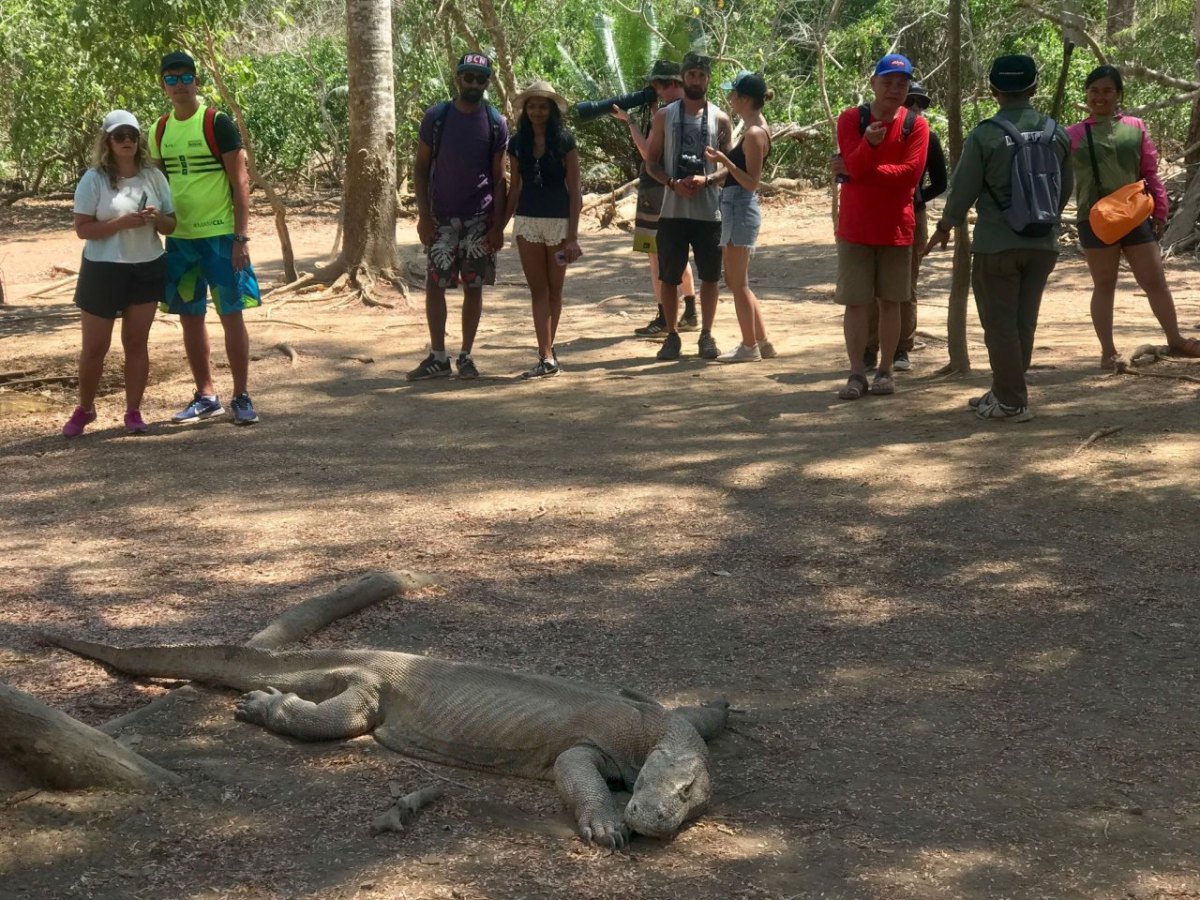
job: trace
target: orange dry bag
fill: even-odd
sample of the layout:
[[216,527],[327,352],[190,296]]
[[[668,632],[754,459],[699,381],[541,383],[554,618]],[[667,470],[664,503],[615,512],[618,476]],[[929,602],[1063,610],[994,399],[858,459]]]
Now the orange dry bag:
[[1115,244],[1148,219],[1154,210],[1154,201],[1142,180],[1118,188],[1095,203],[1089,212],[1089,223],[1095,236],[1106,244]]

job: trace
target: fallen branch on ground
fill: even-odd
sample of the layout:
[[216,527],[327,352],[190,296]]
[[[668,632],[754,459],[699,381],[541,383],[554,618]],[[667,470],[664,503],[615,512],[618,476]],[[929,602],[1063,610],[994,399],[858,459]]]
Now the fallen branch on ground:
[[[443,796],[444,788],[439,784],[434,784],[399,797],[394,805],[374,820],[370,828],[372,836],[388,832],[403,832],[407,826],[421,809]],[[399,789],[397,783],[393,782],[391,788],[393,796],[397,796]]]
[[274,345],[274,348],[282,352],[289,357],[292,366],[298,365],[299,360],[299,356],[296,350],[291,345],[281,342]]
[[34,298],[38,298],[49,295],[73,286],[78,281],[78,275],[69,277],[67,280],[59,280],[36,291],[26,295],[26,299]]
[[356,361],[365,364],[373,364],[375,361],[373,357],[367,356],[343,356],[339,359],[351,361]]
[[1072,455],[1078,455],[1086,449],[1100,440],[1108,436],[1116,434],[1124,430],[1124,426],[1112,426],[1096,430],[1077,447]]
[[581,213],[590,211],[602,205],[615,203],[619,197],[623,196],[637,185],[639,179],[635,179],[618,187],[611,192],[602,195],[589,201],[582,206]]
[[307,284],[313,281],[316,276],[312,273],[305,273],[293,281],[270,291],[261,298],[264,303],[273,298],[279,297],[295,291]]
[[70,384],[78,381],[78,375],[68,375],[66,376],[42,376],[18,379],[5,382],[0,386],[7,388],[22,386],[20,387],[26,387],[39,386],[53,384]]
[[284,320],[273,319],[269,321],[275,325],[281,325],[300,328],[312,332],[318,332],[317,328],[300,323]]

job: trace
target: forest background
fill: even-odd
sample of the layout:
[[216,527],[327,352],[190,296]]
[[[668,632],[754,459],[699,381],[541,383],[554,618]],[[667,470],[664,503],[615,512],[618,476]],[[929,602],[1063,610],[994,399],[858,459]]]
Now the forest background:
[[[934,99],[930,120],[946,139],[945,103],[952,86],[947,0],[674,0],[444,0],[392,3],[395,93],[397,186],[402,199],[411,193],[410,170],[421,112],[452,93],[453,60],[467,49],[488,51],[499,63],[490,99],[511,115],[510,98],[522,84],[545,76],[574,102],[635,90],[655,56],[679,59],[688,48],[714,55],[718,84],[742,69],[762,70],[777,95],[765,112],[782,134],[765,175],[823,181],[833,140],[830,116],[864,98],[872,62],[889,50],[906,53]],[[199,58],[209,74],[221,73],[221,92],[208,76],[203,91],[213,105],[240,107],[255,156],[259,184],[270,183],[289,201],[341,188],[348,140],[346,4],[335,0],[139,0],[118,4],[70,0],[0,0],[0,173],[2,201],[71,190],[88,161],[97,123],[112,107],[130,108],[148,127],[166,107],[154,77],[160,53],[183,46]],[[1048,107],[1066,60],[1062,119],[1082,118],[1082,81],[1102,53],[1109,62],[1129,65],[1125,104],[1145,118],[1181,193],[1183,165],[1200,161],[1200,96],[1196,63],[1200,50],[1200,4],[1192,0],[1085,0],[1038,6],[1035,0],[970,0],[962,3],[962,110],[967,130],[993,110],[985,76],[992,57],[1017,52],[1033,54],[1043,71],[1042,104]],[[577,127],[588,189],[601,190],[629,180],[638,161],[622,127],[606,117]],[[1065,55],[1065,38],[1080,46]]]

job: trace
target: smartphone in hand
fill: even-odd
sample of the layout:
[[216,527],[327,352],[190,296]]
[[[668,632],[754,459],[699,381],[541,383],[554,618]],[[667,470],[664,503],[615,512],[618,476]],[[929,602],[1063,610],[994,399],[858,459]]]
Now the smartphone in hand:
[[147,205],[148,201],[148,193],[145,191],[143,191],[139,202],[138,208],[138,212],[144,211]]

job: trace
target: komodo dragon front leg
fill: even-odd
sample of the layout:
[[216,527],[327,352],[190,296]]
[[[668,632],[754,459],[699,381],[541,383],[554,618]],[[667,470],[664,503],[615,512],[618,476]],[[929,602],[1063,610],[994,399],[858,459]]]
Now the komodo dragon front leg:
[[629,842],[630,830],[615,806],[605,775],[610,766],[601,752],[593,747],[579,746],[563,751],[554,763],[555,781],[561,797],[574,816],[581,836],[584,840],[613,849],[623,848]]
[[676,707],[670,711],[674,713],[680,715],[690,722],[703,739],[708,743],[723,732],[727,724],[729,715],[729,705],[727,701],[719,700],[706,702],[699,706]]
[[273,732],[306,741],[317,741],[356,737],[371,732],[379,721],[379,703],[377,693],[367,687],[356,685],[335,696],[318,703],[306,700],[294,693],[282,693],[273,687],[246,693],[236,701],[236,718],[261,726]]

